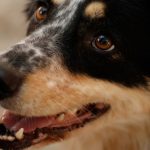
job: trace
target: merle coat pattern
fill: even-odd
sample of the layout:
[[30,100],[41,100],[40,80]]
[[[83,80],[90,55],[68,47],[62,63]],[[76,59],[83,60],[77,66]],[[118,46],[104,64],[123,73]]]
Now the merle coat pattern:
[[[150,62],[149,39],[149,29],[150,23],[149,19],[148,0],[112,0],[108,1],[94,0],[36,0],[32,0],[27,6],[26,11],[29,24],[26,38],[1,54],[0,55],[1,72],[7,72],[12,76],[7,78],[0,74],[1,83],[0,92],[1,105],[5,108],[23,116],[34,117],[54,115],[69,109],[78,108],[89,103],[96,103],[100,101],[108,103],[111,107],[108,113],[99,119],[90,123],[82,129],[74,131],[69,134],[73,138],[52,146],[52,150],[55,146],[56,149],[68,147],[69,150],[78,149],[95,150],[100,149],[116,149],[148,150],[150,147],[149,141],[150,137],[150,117],[150,96],[149,81],[150,71],[149,66]],[[104,52],[100,49],[94,47],[92,43],[100,34],[110,38],[114,47],[109,51]],[[35,13],[40,6],[46,8],[46,17],[42,21],[37,20]],[[102,15],[96,15],[92,16],[94,10],[98,6],[94,6],[92,11],[88,9],[94,2],[101,6]],[[15,84],[8,81],[14,77]],[[119,137],[122,133],[125,137]],[[80,143],[75,145],[73,141]],[[87,16],[86,9],[90,15]],[[82,131],[83,135],[78,132]]]

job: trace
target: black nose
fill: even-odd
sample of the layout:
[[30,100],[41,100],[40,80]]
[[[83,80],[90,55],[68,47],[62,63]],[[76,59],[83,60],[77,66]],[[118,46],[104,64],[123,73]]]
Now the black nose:
[[17,72],[13,70],[13,72],[11,68],[2,66],[0,64],[0,100],[2,100],[11,96],[18,90],[21,84],[22,80],[21,75],[17,73],[15,73]]

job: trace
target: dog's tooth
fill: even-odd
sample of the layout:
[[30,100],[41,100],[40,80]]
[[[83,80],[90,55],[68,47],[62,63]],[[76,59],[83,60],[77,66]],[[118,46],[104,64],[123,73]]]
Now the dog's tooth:
[[24,134],[22,133],[24,133],[24,129],[22,128],[17,132],[16,132],[15,136],[18,140],[22,140],[24,138]]
[[5,135],[1,137],[3,137],[3,140],[7,140],[8,138],[9,137]]
[[77,108],[70,110],[66,113],[72,115],[76,115],[76,114],[78,110]]
[[3,136],[0,136],[0,140],[3,140],[2,137]]
[[7,140],[8,139],[10,141],[14,141],[15,139],[16,138],[12,136],[8,136]]
[[78,110],[77,108],[73,109],[71,112],[74,114],[76,114]]
[[65,117],[65,114],[63,113],[64,114],[60,114],[57,118],[58,121],[63,121]]
[[15,137],[4,135],[2,136],[1,134],[0,139],[1,140],[8,141],[12,141],[15,140]]

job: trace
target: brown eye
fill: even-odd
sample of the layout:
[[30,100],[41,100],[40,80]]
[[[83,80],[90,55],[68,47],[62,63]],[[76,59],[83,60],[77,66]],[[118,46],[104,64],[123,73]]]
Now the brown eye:
[[42,21],[46,19],[48,14],[48,8],[47,8],[43,6],[42,6],[38,8],[35,13],[35,17],[38,21]]
[[92,43],[92,46],[98,50],[100,50],[102,52],[107,52],[113,50],[115,47],[113,44],[112,40],[106,36],[105,35],[101,35],[95,39]]

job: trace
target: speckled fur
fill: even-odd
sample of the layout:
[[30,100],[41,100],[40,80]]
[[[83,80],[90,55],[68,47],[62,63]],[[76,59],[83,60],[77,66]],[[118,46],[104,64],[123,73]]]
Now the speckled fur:
[[[71,1],[68,5],[67,10],[66,8],[64,12],[63,6],[61,10],[55,16],[56,19],[50,24],[44,26],[29,36],[24,40],[14,46],[12,46],[10,50],[6,50],[9,51],[0,55],[1,62],[0,63],[4,63],[16,68],[20,72],[29,72],[37,69],[47,65],[49,63],[50,59],[53,55],[59,55],[60,43],[61,38],[65,30],[69,26],[74,14],[77,11],[79,4],[84,2],[80,0],[75,0],[77,1]],[[64,19],[60,16],[65,16],[63,17],[68,19],[66,20]],[[52,30],[55,29],[54,31]]]
[[[1,103],[2,106],[19,114],[30,116],[41,116],[57,114],[66,111],[71,111],[75,108],[79,108],[83,105],[90,103],[101,102],[105,102],[111,105],[111,110],[106,114],[100,118],[90,123],[85,127],[70,133],[69,134],[67,139],[58,143],[49,145],[49,140],[34,147],[30,148],[31,150],[38,149],[58,150],[62,149],[67,150],[150,150],[150,90],[149,77],[147,71],[143,73],[137,71],[130,61],[124,59],[128,56],[116,52],[109,56],[110,63],[116,62],[114,66],[110,66],[108,74],[113,77],[108,78],[107,73],[101,76],[100,75],[102,72],[97,72],[104,67],[98,66],[99,60],[103,59],[108,56],[101,55],[95,52],[88,51],[89,47],[83,52],[84,47],[77,45],[77,49],[70,48],[70,43],[66,39],[66,37],[70,38],[71,33],[76,33],[75,27],[81,18],[77,14],[83,9],[82,13],[84,17],[84,11],[87,5],[87,0],[68,0],[59,2],[58,0],[52,2],[57,2],[57,9],[58,13],[54,12],[52,18],[43,23],[40,27],[33,29],[35,31],[29,31],[30,34],[23,40],[19,43],[13,46],[5,52],[0,55],[0,64],[4,64],[13,68],[18,72],[22,73],[25,77],[18,93],[12,97],[9,98]],[[119,68],[124,70],[119,70],[119,75],[113,74],[113,67],[117,65],[118,65],[118,60],[123,66],[119,65]],[[93,63],[95,55],[96,65],[97,66],[86,68],[89,63],[89,59]],[[94,75],[90,71],[94,68],[98,74]],[[75,58],[76,51],[72,50],[82,50]],[[74,61],[78,61],[76,69],[73,65]],[[89,27],[91,22],[90,21],[85,23]],[[84,33],[82,24],[79,25],[82,27],[81,33]],[[82,34],[78,33],[79,34],[72,34],[82,37]],[[92,3],[94,1],[89,0],[88,4]],[[87,34],[91,35],[91,31],[89,31]],[[64,46],[67,50],[63,52]],[[126,78],[126,73],[130,77]],[[115,6],[110,3],[109,6]],[[84,37],[80,39],[84,41]],[[149,58],[147,54],[145,58]],[[93,23],[96,24],[99,20]],[[124,78],[119,77],[124,75]],[[108,9],[106,4],[106,11]],[[85,67],[81,68],[83,64]],[[118,76],[119,80],[116,79]],[[86,55],[82,57],[81,55]]]

